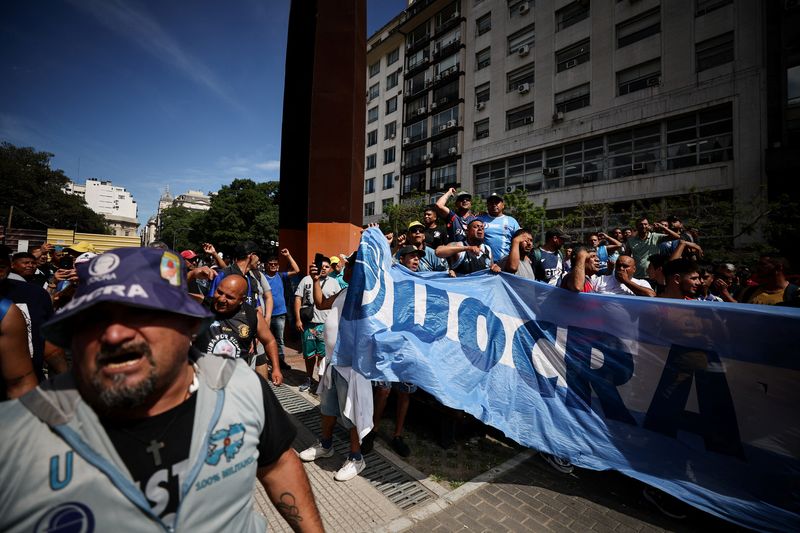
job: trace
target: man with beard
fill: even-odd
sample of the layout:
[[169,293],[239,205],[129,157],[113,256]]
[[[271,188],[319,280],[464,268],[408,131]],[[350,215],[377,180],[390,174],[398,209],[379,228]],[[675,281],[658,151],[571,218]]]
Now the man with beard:
[[255,337],[265,346],[265,353],[255,357],[255,370],[264,378],[268,380],[267,357],[273,366],[272,379],[274,385],[279,386],[283,381],[278,359],[276,342],[264,317],[243,300],[247,291],[247,281],[239,274],[230,274],[219,283],[213,297],[206,298],[203,303],[214,315],[214,320],[209,327],[202,331],[193,342],[193,346],[201,352],[231,358],[243,358],[250,364],[253,357],[251,353]]
[[[466,240],[467,229],[468,221],[474,217],[471,211],[472,201],[472,196],[469,192],[465,191],[456,192],[456,189],[451,188],[441,196],[434,205],[436,206],[437,212],[440,216],[444,217],[447,223],[449,234],[449,238],[451,242],[462,242]],[[454,196],[455,198],[455,210],[452,210],[447,207],[447,201]]]
[[519,229],[514,234],[512,238],[509,254],[497,262],[503,271],[533,280],[535,277],[532,264],[529,256],[533,248],[533,238],[531,232],[526,229]]
[[42,531],[59,529],[68,518],[71,528],[87,531],[265,531],[265,521],[253,508],[253,477],[257,478],[280,513],[298,531],[323,531],[306,474],[291,445],[296,431],[266,382],[239,360],[190,353],[192,337],[212,316],[187,294],[183,264],[175,252],[149,248],[120,248],[104,253],[78,269],[80,281],[76,295],[44,328],[45,337],[59,345],[72,347],[73,371],[48,381],[17,400],[0,404],[0,419],[11,438],[3,440],[0,474],[5,481],[0,488],[0,531]]
[[476,217],[472,217],[467,223],[466,240],[453,242],[447,245],[440,246],[436,251],[437,257],[448,259],[450,266],[450,275],[454,277],[488,269],[495,273],[500,273],[500,267],[494,263],[491,250],[484,242],[484,224]]

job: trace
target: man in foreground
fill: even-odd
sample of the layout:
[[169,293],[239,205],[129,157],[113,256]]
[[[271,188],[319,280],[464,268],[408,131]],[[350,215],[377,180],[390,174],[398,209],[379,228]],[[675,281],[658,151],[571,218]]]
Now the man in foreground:
[[211,316],[187,294],[182,260],[171,251],[148,248],[113,249],[79,268],[80,282],[75,298],[42,328],[47,339],[61,346],[71,346],[74,364],[72,372],[48,381],[21,398],[0,405],[0,419],[15,438],[3,440],[0,474],[5,481],[0,488],[0,531],[55,531],[67,518],[73,528],[89,531],[265,531],[265,520],[253,510],[253,477],[257,478],[282,516],[297,531],[322,531],[321,522],[305,472],[291,447],[295,430],[266,383],[240,360],[196,354],[194,365],[189,358],[191,338]]

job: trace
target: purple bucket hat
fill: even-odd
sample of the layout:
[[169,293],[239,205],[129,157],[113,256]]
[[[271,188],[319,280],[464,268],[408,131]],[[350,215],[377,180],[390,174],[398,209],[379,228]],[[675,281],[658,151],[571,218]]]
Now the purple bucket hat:
[[178,254],[172,251],[152,248],[117,248],[97,256],[89,262],[75,265],[80,280],[74,297],[47,322],[40,329],[46,339],[59,346],[69,346],[74,328],[73,318],[95,305],[106,302],[146,309],[164,311],[209,321],[213,316],[209,311],[189,296],[187,289],[184,262]]

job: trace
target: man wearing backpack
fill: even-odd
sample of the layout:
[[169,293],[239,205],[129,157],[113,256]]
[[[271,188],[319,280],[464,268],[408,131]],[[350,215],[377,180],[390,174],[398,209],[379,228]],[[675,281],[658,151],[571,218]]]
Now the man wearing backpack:
[[289,269],[283,272],[279,271],[279,259],[276,255],[268,257],[265,264],[265,277],[270,286],[273,300],[273,307],[270,325],[270,329],[277,343],[280,368],[284,370],[292,368],[285,362],[284,347],[284,333],[288,311],[288,304],[293,301],[293,294],[289,277],[299,273],[299,267],[287,248],[282,248],[279,253],[289,262]]
[[545,243],[541,246],[533,250],[530,257],[533,264],[534,275],[537,280],[545,282],[551,285],[556,286],[559,280],[566,271],[563,252],[561,250],[562,246],[566,243],[570,236],[560,228],[552,228],[547,231],[545,235]]

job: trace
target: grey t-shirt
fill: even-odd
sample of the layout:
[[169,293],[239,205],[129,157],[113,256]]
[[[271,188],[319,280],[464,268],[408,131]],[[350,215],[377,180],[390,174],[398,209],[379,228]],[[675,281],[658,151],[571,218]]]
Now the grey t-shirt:
[[[515,275],[525,278],[534,280],[535,276],[533,271],[532,264],[528,258],[521,258],[518,269]],[[508,260],[508,256],[504,256],[498,263],[501,269],[505,269],[505,266]]]
[[[309,305],[313,305],[313,279],[309,276],[305,276],[299,283],[295,293],[295,297],[300,297],[301,301],[301,308]],[[320,282],[323,297],[328,297],[337,294],[341,289],[338,281],[328,276],[324,277]],[[324,324],[326,320],[329,310],[325,310],[321,311],[314,307],[313,318],[313,322],[319,324]]]

